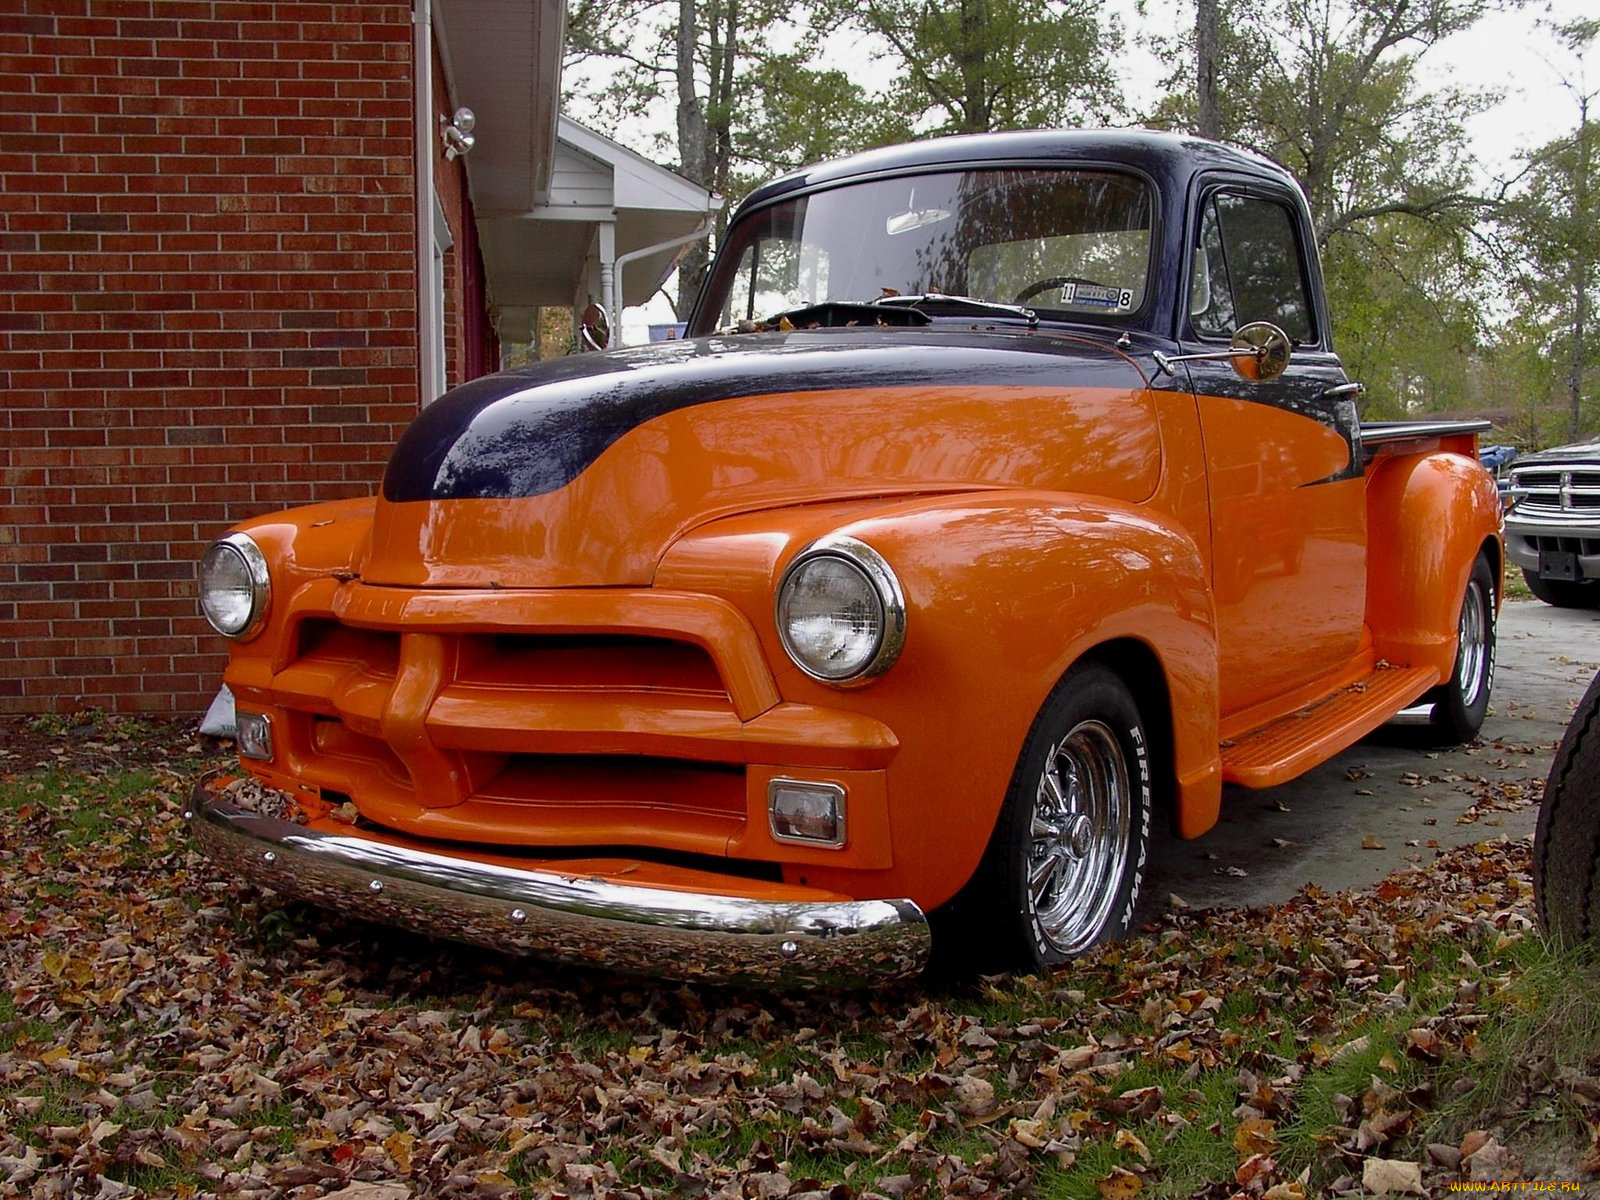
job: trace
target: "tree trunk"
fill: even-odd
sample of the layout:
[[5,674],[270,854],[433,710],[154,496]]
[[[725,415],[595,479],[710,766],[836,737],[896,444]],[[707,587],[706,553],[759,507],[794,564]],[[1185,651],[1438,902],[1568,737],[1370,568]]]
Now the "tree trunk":
[[987,60],[988,14],[986,0],[961,0],[958,61],[960,67],[962,91],[962,132],[988,132],[993,124],[992,100],[989,90],[989,73]]
[[696,88],[695,51],[698,38],[696,0],[679,0],[679,22],[677,48],[676,77],[678,100],[676,118],[681,163],[684,176],[696,182],[706,182],[707,168],[707,134],[705,110]]
[[1197,131],[1202,138],[1221,139],[1222,132],[1217,93],[1218,51],[1218,0],[1197,0],[1195,33],[1196,55]]
[[[676,69],[678,101],[676,117],[682,175],[706,188],[711,185],[712,168],[705,106],[697,91],[695,53],[698,38],[696,0],[679,0],[679,16]],[[704,243],[691,246],[679,262],[677,314],[686,314],[698,292],[709,259]]]
[[1587,121],[1589,97],[1583,96],[1580,101],[1577,172],[1575,183],[1573,252],[1574,306],[1572,360],[1569,378],[1569,399],[1570,405],[1569,440],[1576,441],[1580,437],[1581,409],[1585,378],[1586,336],[1589,278],[1591,268],[1588,240],[1590,146]]

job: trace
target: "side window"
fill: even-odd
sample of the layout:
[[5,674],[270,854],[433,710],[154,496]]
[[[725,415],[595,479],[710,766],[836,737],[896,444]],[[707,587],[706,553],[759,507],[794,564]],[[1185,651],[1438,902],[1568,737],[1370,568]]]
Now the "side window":
[[783,237],[762,237],[747,244],[735,268],[721,322],[727,324],[746,319],[759,319],[783,310],[817,302],[827,295],[830,259],[824,247],[802,244]]
[[1297,344],[1315,341],[1300,244],[1292,209],[1275,201],[1231,192],[1216,192],[1207,201],[1202,212],[1191,292],[1191,318],[1196,331],[1203,336],[1228,336],[1241,323],[1264,320],[1280,326]]
[[1194,251],[1194,266],[1191,284],[1190,312],[1194,327],[1202,336],[1229,337],[1237,326],[1234,311],[1233,298],[1214,200],[1208,200],[1202,212],[1199,239]]

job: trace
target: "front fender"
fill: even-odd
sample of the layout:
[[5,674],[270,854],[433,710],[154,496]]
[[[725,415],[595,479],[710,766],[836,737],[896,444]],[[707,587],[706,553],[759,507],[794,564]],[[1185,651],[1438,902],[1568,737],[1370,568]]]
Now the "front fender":
[[[887,770],[893,867],[877,886],[898,886],[926,907],[946,901],[970,876],[981,858],[1032,722],[1057,682],[1076,661],[1110,644],[1138,644],[1157,662],[1166,690],[1158,710],[1171,713],[1182,831],[1196,834],[1214,821],[1218,796],[1215,626],[1203,560],[1192,540],[1134,505],[1051,493],[1007,491],[868,504],[818,506],[750,514],[708,525],[675,545],[660,564],[655,586],[715,592],[742,608],[758,631],[785,700],[860,712],[890,726],[901,746]],[[791,664],[776,637],[772,609],[775,584],[787,562],[816,537],[847,533],[878,550],[899,576],[907,601],[907,636],[900,659],[883,677],[860,689],[839,689],[810,679]],[[851,891],[851,881],[808,868],[808,883]]]
[[331,580],[358,576],[369,548],[375,500],[370,497],[328,502],[260,516],[233,527],[249,535],[260,548],[268,564],[271,592],[267,621],[260,634],[247,640],[230,643],[230,662],[223,678],[236,694],[255,695],[252,689],[266,689],[272,673],[286,666],[296,640],[296,627],[303,616],[301,599],[309,587],[332,586]]

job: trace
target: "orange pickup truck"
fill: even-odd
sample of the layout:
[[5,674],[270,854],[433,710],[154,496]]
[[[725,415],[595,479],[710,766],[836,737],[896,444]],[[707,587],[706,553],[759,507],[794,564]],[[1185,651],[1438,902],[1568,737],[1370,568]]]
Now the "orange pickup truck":
[[1331,340],[1311,222],[1296,183],[1270,161],[1200,140],[1147,133],[1054,131],[937,139],[821,165],[758,188],[737,210],[681,341],[564,358],[470,382],[425,409],[396,445],[378,496],[267,515],[230,530],[203,557],[202,606],[230,645],[242,772],[196,785],[193,829],[207,854],[273,891],[453,938],[614,969],[763,984],[856,985],[920,970],[934,941],[1026,968],[1055,964],[1128,927],[1139,896],[1153,821],[1196,837],[1216,821],[1224,782],[1259,788],[1293,779],[1404,709],[1427,703],[1441,740],[1471,739],[1488,705],[1504,548],[1495,482],[1478,464],[1473,423],[1365,423]]

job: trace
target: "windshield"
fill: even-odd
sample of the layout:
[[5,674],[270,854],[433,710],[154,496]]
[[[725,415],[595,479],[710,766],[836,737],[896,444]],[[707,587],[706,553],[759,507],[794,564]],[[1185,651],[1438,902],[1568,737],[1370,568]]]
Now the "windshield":
[[1143,306],[1150,259],[1152,206],[1147,185],[1132,175],[1103,170],[1035,169],[974,169],[861,181],[785,200],[757,211],[730,228],[692,332],[701,333],[823,302],[864,303],[896,295],[946,294],[1005,304],[1026,304],[1044,316],[1076,320],[1112,320],[1129,316]]

